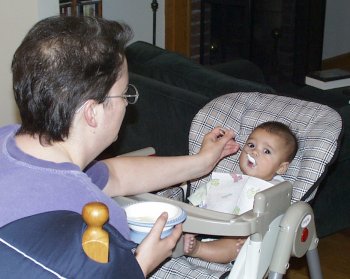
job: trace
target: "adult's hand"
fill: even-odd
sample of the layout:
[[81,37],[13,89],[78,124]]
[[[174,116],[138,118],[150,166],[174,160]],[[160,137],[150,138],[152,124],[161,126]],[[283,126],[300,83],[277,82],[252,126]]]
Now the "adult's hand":
[[160,238],[163,229],[166,223],[168,218],[168,214],[164,211],[157,219],[155,224],[152,229],[148,235],[141,243],[136,250],[136,258],[145,276],[145,277],[157,267],[161,263],[167,258],[171,256],[173,250],[178,240],[182,233],[182,225],[180,224],[175,227],[171,235],[163,239]]
[[207,134],[205,136],[203,140],[201,148],[199,152],[199,155],[207,157],[207,162],[211,164],[210,169],[214,168],[217,163],[223,158],[227,156],[231,155],[235,153],[239,150],[240,146],[234,139],[235,135],[232,130],[225,129],[221,127],[217,127]]

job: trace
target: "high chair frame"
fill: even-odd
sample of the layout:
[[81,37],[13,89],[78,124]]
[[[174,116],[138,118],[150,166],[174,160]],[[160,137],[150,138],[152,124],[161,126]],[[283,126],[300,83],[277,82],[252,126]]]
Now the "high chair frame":
[[[306,254],[311,278],[316,279],[322,278],[322,274],[317,249],[318,242],[313,211],[308,202],[314,198],[321,180],[325,177],[328,167],[337,155],[342,127],[342,120],[338,113],[324,105],[283,96],[253,92],[239,92],[221,96],[213,100],[203,107],[193,119],[189,136],[189,154],[195,154],[199,152],[204,135],[218,126],[234,130],[236,135],[235,139],[240,145],[244,144],[250,133],[256,126],[265,121],[279,121],[288,125],[297,136],[299,144],[298,153],[284,176],[285,181],[255,195],[253,209],[239,216],[216,212],[191,206],[184,203],[150,194],[146,194],[125,198],[117,198],[118,202],[125,203],[149,200],[173,203],[183,208],[189,216],[183,225],[184,232],[220,236],[248,236],[247,240],[243,246],[228,276],[229,279],[258,279],[268,277],[272,279],[282,278],[289,266],[289,257],[301,257]],[[238,169],[238,154],[223,159],[213,171],[220,172],[231,172]],[[210,180],[210,173],[208,175],[190,183],[188,192],[191,194],[200,185]],[[174,252],[173,257],[181,256],[183,248],[180,243]]]
[[[301,257],[307,254],[310,273],[312,279],[322,278],[317,249],[318,240],[316,233],[313,213],[311,207],[305,202],[298,202],[290,206],[292,189],[292,185],[286,181],[275,186],[256,194],[253,210],[238,216],[195,207],[188,204],[160,196],[147,193],[129,197],[118,197],[114,198],[118,203],[125,206],[131,203],[143,201],[154,201],[167,202],[179,206],[185,210],[188,216],[183,225],[183,230],[186,232],[210,235],[235,236],[249,236],[236,260],[228,277],[230,279],[242,279],[263,278],[267,275],[272,279],[282,278],[289,266],[289,260],[291,256]],[[180,240],[173,254],[173,257],[182,256],[184,251]]]

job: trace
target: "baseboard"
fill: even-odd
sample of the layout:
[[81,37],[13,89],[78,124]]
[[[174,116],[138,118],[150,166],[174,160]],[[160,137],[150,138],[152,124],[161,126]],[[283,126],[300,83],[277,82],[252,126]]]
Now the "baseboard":
[[339,68],[350,71],[350,52],[341,55],[326,59],[322,61],[322,69],[324,70],[328,69]]

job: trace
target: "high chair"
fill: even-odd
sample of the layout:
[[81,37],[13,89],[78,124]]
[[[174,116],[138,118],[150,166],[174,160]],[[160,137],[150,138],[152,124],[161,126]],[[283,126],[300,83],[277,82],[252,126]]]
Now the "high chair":
[[[207,275],[203,273],[199,278],[222,278],[239,279],[268,278],[273,279],[282,278],[288,268],[290,256],[301,257],[306,254],[311,278],[322,278],[322,274],[317,251],[318,240],[315,225],[313,212],[308,202],[314,198],[321,180],[325,177],[328,167],[333,161],[336,156],[339,144],[342,127],[342,120],[338,113],[327,106],[311,102],[280,96],[255,92],[233,93],[218,97],[203,107],[193,119],[189,136],[189,153],[194,154],[199,152],[204,135],[218,126],[234,130],[236,135],[235,140],[242,146],[253,129],[262,122],[275,120],[287,124],[297,136],[299,148],[294,160],[290,165],[287,172],[283,177],[286,181],[255,195],[253,209],[239,216],[212,211],[194,207],[188,204],[157,195],[145,194],[129,197],[120,197],[115,199],[122,204],[147,200],[158,201],[166,201],[182,207],[187,213],[188,217],[183,225],[183,231],[200,234],[222,236],[244,236],[248,237],[232,268],[213,263],[201,264],[200,269],[209,267],[214,270],[222,270]],[[165,276],[172,278],[190,278],[195,276],[194,259],[182,256],[181,242],[175,251],[172,259],[161,267],[159,271],[154,274],[152,278],[161,278]],[[220,172],[231,172],[239,169],[238,159],[239,153],[223,159],[213,171]],[[210,174],[199,179],[188,183],[187,195],[193,193],[198,186],[210,180]],[[185,262],[189,262],[189,268],[184,271]],[[230,268],[229,274],[224,272]]]

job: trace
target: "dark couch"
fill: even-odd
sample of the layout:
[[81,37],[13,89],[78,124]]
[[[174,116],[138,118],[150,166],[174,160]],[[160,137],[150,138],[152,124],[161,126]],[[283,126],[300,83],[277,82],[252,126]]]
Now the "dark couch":
[[336,108],[343,118],[344,125],[343,138],[338,158],[329,170],[329,174],[321,185],[318,194],[313,203],[318,233],[320,237],[330,234],[350,226],[350,174],[349,170],[350,162],[350,108],[347,97],[337,91],[335,95],[327,95],[323,92],[306,87],[289,94],[277,92],[265,83],[263,74],[257,66],[246,60],[238,60],[208,68],[192,62],[188,59],[178,54],[156,47],[144,42],[136,42],[128,46],[126,53],[129,65],[130,82],[136,85],[140,92],[140,98],[137,104],[128,107],[123,127],[120,132],[118,141],[107,149],[105,154],[116,155],[139,149],[148,146],[154,146],[158,155],[182,155],[188,153],[188,134],[192,119],[199,109],[214,98],[227,93],[236,92],[250,92],[255,91],[283,95],[288,95],[298,98],[321,102]]
[[228,64],[217,65],[224,71],[228,71],[247,78],[247,80],[236,78],[219,72],[213,69],[208,69],[192,62],[178,54],[167,51],[144,42],[136,42],[129,46],[126,53],[129,67],[130,80],[140,91],[139,101],[134,105],[128,106],[127,113],[118,141],[107,150],[107,154],[121,154],[147,146],[154,146],[158,155],[179,155],[188,154],[188,134],[191,122],[198,110],[212,99],[226,93],[237,91],[249,92],[254,91],[273,93],[273,89],[264,83],[264,78],[260,69],[248,61],[243,60],[233,64],[243,66],[236,69]]

